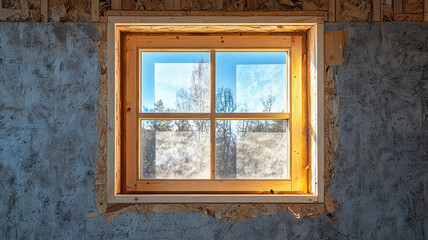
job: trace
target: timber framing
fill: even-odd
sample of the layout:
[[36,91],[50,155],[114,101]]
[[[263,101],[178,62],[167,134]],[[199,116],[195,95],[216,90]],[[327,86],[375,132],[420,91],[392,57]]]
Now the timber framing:
[[[323,60],[323,22],[315,17],[220,17],[121,17],[110,17],[108,25],[108,53],[109,57],[108,80],[109,87],[108,100],[108,124],[107,183],[108,203],[153,203],[160,202],[164,203],[193,202],[218,203],[244,202],[259,203],[300,203],[323,202],[324,198],[323,173],[323,119],[316,119],[316,116],[323,116]],[[185,26],[205,28],[209,27],[224,28],[242,26],[248,27],[255,26],[283,26],[287,27],[294,26],[305,26],[309,29],[303,38],[297,35],[290,35],[290,46],[297,43],[302,52],[307,47],[312,50],[311,54],[299,54],[298,61],[303,62],[310,61],[314,68],[303,66],[292,66],[304,75],[300,73],[301,82],[307,82],[301,88],[301,92],[305,87],[313,88],[314,96],[305,100],[308,107],[316,110],[309,112],[314,116],[309,116],[308,121],[310,128],[308,140],[304,145],[311,145],[308,149],[309,153],[301,154],[308,156],[308,164],[303,164],[298,168],[308,169],[310,178],[308,181],[296,181],[297,184],[311,191],[293,192],[285,188],[279,188],[278,195],[261,191],[248,183],[249,188],[243,190],[246,194],[242,195],[234,188],[229,188],[226,181],[219,181],[217,188],[222,194],[212,194],[212,191],[203,191],[207,188],[204,181],[195,182],[195,189],[199,194],[193,194],[187,190],[183,190],[187,194],[181,194],[177,186],[168,185],[170,181],[150,182],[151,187],[146,194],[128,192],[123,194],[123,183],[130,179],[137,182],[124,187],[130,186],[134,188],[143,185],[147,188],[147,181],[137,181],[137,173],[125,176],[127,180],[121,179],[121,174],[124,170],[119,161],[121,154],[121,137],[120,124],[123,120],[119,114],[121,110],[120,85],[120,77],[124,67],[120,65],[121,33],[127,31],[128,27],[144,29],[149,29],[155,27],[170,28],[171,32],[175,29],[170,26]],[[216,118],[253,119],[261,117],[248,114],[236,114],[236,116],[226,116],[216,113]],[[143,117],[149,119],[168,118],[175,119],[176,117],[185,119],[189,116],[158,115],[151,113]],[[212,121],[213,115],[209,113],[190,116],[194,119],[204,119]],[[289,119],[290,115],[285,114],[271,115],[271,119]],[[166,193],[173,192],[176,194],[159,194],[154,186],[162,186]],[[214,47],[216,41],[208,42],[207,46],[202,45],[198,47]],[[264,184],[275,184],[266,180]],[[139,113],[135,112],[135,118],[139,117]],[[132,74],[138,72],[131,70]],[[230,34],[232,39],[234,34]]]

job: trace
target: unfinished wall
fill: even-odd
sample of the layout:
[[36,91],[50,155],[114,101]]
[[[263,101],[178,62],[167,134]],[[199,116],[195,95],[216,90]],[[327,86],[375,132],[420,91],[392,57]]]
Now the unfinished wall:
[[[270,15],[299,15],[322,16],[330,22],[386,22],[393,21],[428,22],[428,0],[48,0],[2,0],[0,4],[0,21],[40,21],[63,22],[86,22],[93,21],[98,22],[99,16],[118,15],[247,15],[262,14],[266,13]],[[45,20],[42,16],[44,11],[48,15]]]
[[[92,24],[0,23],[0,30],[0,196],[0,239],[32,238],[97,239],[113,238],[117,239],[140,238],[257,239],[271,238],[316,239],[425,239],[428,231],[428,176],[426,172],[428,168],[428,119],[428,24],[409,23],[371,24],[326,24],[326,30],[348,29],[349,35],[344,54],[344,65],[331,68],[337,75],[336,96],[328,83],[328,96],[339,101],[338,111],[340,132],[337,164],[327,189],[337,201],[339,207],[331,218],[325,215],[297,219],[292,212],[283,212],[270,216],[260,216],[247,221],[224,221],[199,213],[126,214],[118,216],[111,224],[97,214],[95,203],[97,196],[92,192],[96,169],[97,152],[89,148],[98,148],[96,122],[100,79],[96,44],[100,44],[97,28]],[[251,215],[251,212],[240,211],[238,205],[225,210]],[[267,212],[271,211],[276,205],[267,205]]]

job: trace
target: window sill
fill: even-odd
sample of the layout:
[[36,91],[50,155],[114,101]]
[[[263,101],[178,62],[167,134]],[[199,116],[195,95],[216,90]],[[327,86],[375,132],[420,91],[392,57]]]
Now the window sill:
[[151,195],[133,194],[117,194],[119,195],[109,196],[108,201],[110,203],[318,203],[319,196],[312,194],[289,194],[285,195],[263,194],[228,194],[224,195],[216,194],[155,194]]

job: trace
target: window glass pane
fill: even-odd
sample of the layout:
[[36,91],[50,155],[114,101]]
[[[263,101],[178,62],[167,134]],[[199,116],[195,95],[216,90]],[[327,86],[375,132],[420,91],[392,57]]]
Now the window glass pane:
[[217,104],[216,111],[219,112],[287,112],[287,98],[286,94],[287,84],[286,52],[216,52],[216,99]]
[[141,120],[141,138],[140,142],[141,150],[141,178],[146,179],[210,179],[210,136],[209,132],[210,126],[208,120]]
[[220,120],[216,122],[216,178],[225,179],[288,179],[287,136],[286,131],[287,121],[249,120]]
[[209,112],[210,96],[210,52],[142,52],[141,55],[141,112]]

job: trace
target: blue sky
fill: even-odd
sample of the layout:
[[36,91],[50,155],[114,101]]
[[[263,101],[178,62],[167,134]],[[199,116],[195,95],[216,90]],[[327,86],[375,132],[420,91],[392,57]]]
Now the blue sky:
[[[238,105],[238,112],[245,106],[252,112],[260,112],[264,109],[259,98],[265,98],[270,94],[275,97],[275,103],[272,108],[272,112],[281,112],[286,111],[285,107],[286,95],[286,55],[284,52],[216,52],[216,76],[217,80],[216,85],[217,89],[222,87],[226,88],[230,88]],[[142,105],[152,108],[155,102],[161,99],[166,107],[174,109],[176,105],[176,91],[182,88],[186,88],[190,87],[192,71],[196,63],[203,59],[206,64],[209,64],[210,56],[210,52],[142,52]]]

